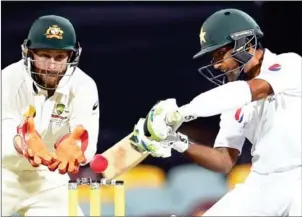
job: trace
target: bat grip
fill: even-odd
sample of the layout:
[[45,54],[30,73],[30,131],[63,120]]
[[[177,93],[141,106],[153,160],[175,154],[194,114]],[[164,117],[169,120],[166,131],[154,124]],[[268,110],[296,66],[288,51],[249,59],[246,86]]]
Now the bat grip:
[[149,131],[148,130],[147,124],[148,120],[148,114],[145,120],[143,128],[144,132],[144,134],[146,137],[150,137],[151,135]]

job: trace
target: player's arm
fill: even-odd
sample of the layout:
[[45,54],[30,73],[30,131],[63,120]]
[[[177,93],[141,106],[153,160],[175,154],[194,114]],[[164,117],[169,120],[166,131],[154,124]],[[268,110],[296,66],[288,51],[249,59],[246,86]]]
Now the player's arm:
[[96,84],[91,82],[90,84],[84,85],[80,88],[78,92],[75,93],[73,97],[74,97],[71,110],[70,123],[70,131],[72,132],[76,127],[81,126],[86,130],[86,134],[82,136],[81,143],[81,147],[84,152],[84,155],[86,159],[85,163],[80,165],[84,165],[90,162],[96,152],[99,132],[99,107],[98,90]]
[[238,159],[239,153],[240,152],[236,149],[224,147],[213,148],[201,144],[191,143],[188,148],[184,153],[187,156],[193,161],[199,165],[206,168],[206,169],[221,173],[229,173],[230,171],[236,163]]
[[[201,94],[196,97],[189,103],[179,108],[178,111],[181,115],[183,117],[191,116],[196,117],[207,117],[217,115],[228,111],[237,109],[242,107],[252,102],[253,100],[260,99],[260,97],[264,97],[269,94],[269,89],[267,86],[263,85],[264,81],[258,80],[250,83],[245,81],[236,81],[228,83],[205,92]],[[266,87],[259,89],[258,85],[259,83]],[[264,92],[264,90],[268,92]]]
[[20,156],[20,160],[25,157],[29,162],[32,166],[36,167],[42,164],[48,166],[52,161],[54,156],[48,151],[46,146],[43,142],[40,136],[35,129],[34,124],[33,118],[35,111],[33,107],[29,106],[28,110],[23,114],[19,111],[17,95],[18,92],[15,88],[11,83],[12,82],[7,73],[14,73],[5,69],[2,71],[3,75],[2,110],[2,128],[1,132],[2,158],[2,163],[7,167],[13,167],[21,165],[20,161],[15,159]]
[[183,116],[187,116],[191,115],[197,117],[206,117],[216,115],[231,110],[240,108],[250,103],[250,102],[262,99],[273,93],[276,94],[282,93],[291,94],[296,94],[297,92],[301,92],[301,57],[296,54],[283,54],[287,56],[280,57],[280,64],[279,68],[270,71],[270,66],[263,65],[263,67],[267,67],[267,69],[264,68],[259,76],[247,82],[245,81],[237,81],[231,82],[208,91],[199,95],[193,99],[190,103],[179,108],[179,113]]
[[[18,153],[14,146],[13,139],[16,136],[17,132],[17,128],[18,126],[21,122],[20,115],[18,111],[16,96],[11,95],[7,90],[6,92],[3,88],[2,101],[2,133],[1,137],[2,139],[1,143],[2,147],[2,160],[4,164],[5,164],[7,160],[14,156],[22,156],[22,155]],[[5,88],[6,85],[3,83]]]
[[1,107],[2,112],[1,119],[2,127],[1,131],[2,159],[3,164],[9,163],[7,164],[18,164],[18,162],[14,162],[10,160],[13,157],[22,157],[22,154],[18,152],[15,148],[14,143],[14,138],[17,133],[17,128],[21,123],[21,115],[19,109],[17,97],[18,91],[15,89],[18,88],[17,81],[14,81],[11,75],[15,72],[16,68],[9,66],[2,70],[2,93],[1,103],[2,103]]
[[[156,104],[147,115],[147,119],[148,133],[150,133],[151,138],[160,141],[165,139],[169,133],[171,126],[174,132],[183,122],[187,122],[200,117],[208,117],[235,110],[248,104],[257,98],[263,97],[269,93],[270,88],[260,78],[250,83],[245,81],[234,81],[210,90],[201,94],[196,97],[189,103],[178,108],[174,108],[172,111],[167,109],[171,104],[169,99]],[[260,82],[261,88],[257,87]],[[268,93],[264,93],[263,90],[268,91]],[[155,112],[153,111],[161,111],[161,113]]]
[[[212,89],[197,96],[189,103],[171,112],[169,111],[164,114],[166,115],[158,115],[152,111],[156,109],[165,110],[165,103],[155,105],[149,113],[147,121],[148,123],[148,130],[153,139],[161,140],[165,138],[165,134],[162,137],[161,132],[165,132],[169,131],[169,127],[165,126],[165,123],[172,126],[172,128],[176,128],[184,122],[190,121],[199,117],[207,117],[216,115],[241,108],[254,101],[262,99],[272,94],[284,94],[301,97],[301,77],[302,71],[301,66],[302,61],[300,56],[296,54],[291,53],[279,56],[275,61],[280,62],[280,65],[274,66],[263,65],[260,74],[255,78],[249,81],[238,81],[230,82],[224,85]],[[170,119],[174,120],[171,123]]]
[[240,130],[240,126],[237,124],[233,118],[233,112],[221,114],[220,128],[214,144],[213,148],[201,144],[197,144],[189,141],[188,137],[178,132],[178,137],[177,141],[173,145],[173,149],[189,157],[193,161],[202,166],[210,170],[223,173],[228,173],[236,163],[241,152],[245,139]]
[[273,92],[273,90],[270,84],[265,80],[258,78],[257,79],[253,79],[249,81],[248,80],[248,84],[250,88],[252,99],[251,101],[256,101],[264,98],[272,94]]

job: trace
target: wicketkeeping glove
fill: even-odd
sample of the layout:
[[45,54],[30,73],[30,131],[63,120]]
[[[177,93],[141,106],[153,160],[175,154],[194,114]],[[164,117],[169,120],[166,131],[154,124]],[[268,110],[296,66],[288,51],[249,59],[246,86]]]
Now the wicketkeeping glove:
[[55,144],[57,159],[57,161],[52,164],[48,166],[49,170],[54,171],[58,168],[59,172],[62,174],[64,174],[68,172],[71,173],[76,173],[79,171],[79,167],[81,163],[85,163],[86,161],[84,154],[85,149],[82,149],[82,143],[83,137],[84,137],[88,138],[87,131],[81,126],[77,126],[71,133],[65,136],[56,142],[58,143]]
[[22,124],[18,126],[17,131],[18,134],[14,137],[14,145],[16,150],[21,154],[28,159],[32,166],[37,167],[42,164],[43,165],[47,166],[51,164],[56,158],[56,157],[54,153],[50,153],[47,147],[38,133],[35,128],[34,121],[33,117],[29,117],[25,119],[25,120]]

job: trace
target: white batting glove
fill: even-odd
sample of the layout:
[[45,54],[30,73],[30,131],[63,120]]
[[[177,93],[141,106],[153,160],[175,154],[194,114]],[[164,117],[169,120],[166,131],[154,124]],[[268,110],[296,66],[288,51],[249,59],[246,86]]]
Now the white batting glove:
[[[150,111],[147,116],[146,123],[147,129],[146,129],[150,135],[150,139],[157,141],[162,141],[166,139],[168,135],[172,133],[174,130],[173,124],[176,124],[176,122],[181,120],[177,115],[176,110],[177,112],[178,107],[175,99],[166,99],[168,100],[159,101],[158,103],[154,105]],[[167,114],[170,114],[168,120],[167,118]],[[179,127],[181,124],[180,122]],[[176,116],[173,115],[175,114]]]
[[189,140],[187,136],[179,132],[173,134],[171,134],[166,138],[168,139],[161,142],[162,143],[168,143],[168,145],[172,147],[172,148],[180,153],[184,153],[188,148],[190,143],[189,144]]
[[146,152],[150,153],[153,157],[157,157],[166,158],[171,156],[171,151],[172,147],[170,146],[168,142],[164,143],[160,143],[156,141],[148,139],[145,135],[144,130],[145,119],[141,118],[135,126],[133,133],[133,134],[130,139],[132,146],[137,150],[141,152]]
[[145,130],[147,130],[148,136],[153,140],[158,141],[162,141],[166,139],[168,135],[176,132],[183,122],[188,122],[197,118],[191,115],[181,114],[177,105],[175,99],[168,99],[159,102],[155,105],[153,107],[148,114],[147,117]]

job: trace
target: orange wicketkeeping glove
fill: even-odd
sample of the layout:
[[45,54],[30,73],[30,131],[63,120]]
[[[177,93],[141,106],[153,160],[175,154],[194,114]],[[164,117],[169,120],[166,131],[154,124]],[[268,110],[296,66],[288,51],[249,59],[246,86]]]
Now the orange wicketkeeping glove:
[[17,132],[18,133],[14,138],[14,145],[17,151],[28,159],[32,166],[37,167],[42,164],[43,165],[47,166],[51,164],[56,158],[55,154],[54,153],[50,153],[37,131],[35,129],[34,121],[33,117],[28,117],[24,122],[24,123],[19,126],[18,125]]
[[66,135],[62,138],[57,141],[55,145],[57,158],[57,161],[48,166],[49,170],[54,171],[58,169],[61,174],[70,173],[76,173],[79,171],[79,167],[80,163],[85,163],[86,161],[84,154],[84,152],[87,146],[87,142],[88,134],[86,130],[81,126],[77,126],[71,133]]

